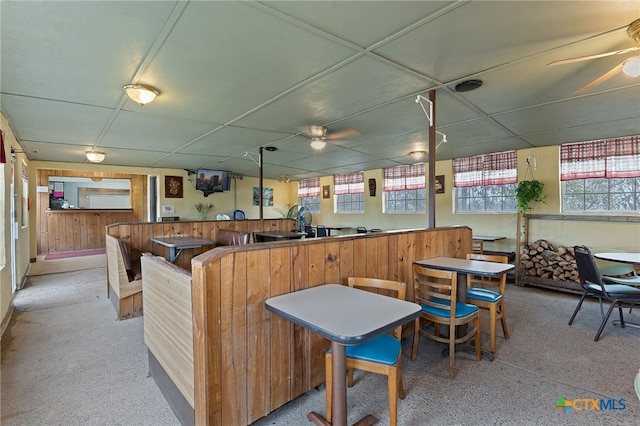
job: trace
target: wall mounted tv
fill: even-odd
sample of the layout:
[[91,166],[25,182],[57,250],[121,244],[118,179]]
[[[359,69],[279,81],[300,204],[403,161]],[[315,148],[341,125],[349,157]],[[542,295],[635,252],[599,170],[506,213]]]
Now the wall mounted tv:
[[231,172],[229,171],[204,169],[198,169],[196,172],[196,180],[195,189],[200,190],[204,192],[205,197],[214,192],[230,191],[231,181]]

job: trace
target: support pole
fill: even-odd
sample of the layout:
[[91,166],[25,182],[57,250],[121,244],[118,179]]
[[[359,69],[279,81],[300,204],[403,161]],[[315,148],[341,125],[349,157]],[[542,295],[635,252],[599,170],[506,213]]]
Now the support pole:
[[263,220],[263,147],[259,147],[259,219]]
[[428,227],[433,229],[436,225],[435,198],[435,178],[436,156],[436,91],[432,89],[429,93],[429,97],[432,107],[432,115],[428,133],[429,141],[429,146],[428,151],[429,153],[428,166]]

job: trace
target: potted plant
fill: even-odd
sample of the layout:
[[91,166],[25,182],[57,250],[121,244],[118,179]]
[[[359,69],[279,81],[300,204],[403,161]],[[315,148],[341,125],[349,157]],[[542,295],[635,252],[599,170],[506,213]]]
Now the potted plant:
[[545,202],[546,198],[544,191],[544,183],[534,179],[532,180],[526,180],[519,182],[516,191],[516,198],[518,210],[519,213],[524,214],[528,213],[532,208],[530,204],[537,202]]
[[208,216],[214,208],[214,204],[213,203],[209,203],[205,204],[205,203],[200,202],[195,204],[195,208],[198,213],[200,220],[205,221],[208,217]]

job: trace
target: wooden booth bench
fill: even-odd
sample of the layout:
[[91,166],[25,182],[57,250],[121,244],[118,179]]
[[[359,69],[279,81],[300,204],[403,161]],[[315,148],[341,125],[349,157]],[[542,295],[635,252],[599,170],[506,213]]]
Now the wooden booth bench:
[[[467,227],[440,228],[393,231],[216,247],[191,259],[191,317],[186,313],[189,309],[189,274],[157,258],[143,256],[143,271],[145,310],[145,341],[149,348],[150,368],[158,385],[182,424],[211,425],[248,425],[325,381],[325,353],[329,346],[328,340],[265,310],[264,303],[269,297],[330,283],[345,283],[348,276],[362,276],[411,282],[413,261],[436,256],[464,257],[471,252],[472,231]],[[161,235],[158,230],[146,230],[142,238],[132,223],[110,228],[110,233],[128,241],[145,241],[153,235]],[[276,220],[272,230],[291,231],[291,220]],[[413,286],[408,286],[407,300],[413,300]],[[229,220],[219,226],[229,228]],[[151,251],[140,244],[140,251]],[[203,235],[215,241],[215,235]],[[251,232],[250,228],[233,228]],[[158,226],[173,226],[166,222]],[[192,337],[187,331],[192,326]]]
[[[204,221],[117,223],[106,225],[107,284],[107,295],[113,304],[119,319],[132,318],[143,314],[142,280],[140,278],[140,258],[143,253],[156,253],[169,259],[169,248],[154,245],[150,238],[157,236],[191,236],[204,238],[215,241],[216,245],[247,244],[252,231],[261,230],[286,231],[296,227],[296,221],[289,219],[268,219],[264,220]],[[191,270],[190,257],[183,255],[176,260],[175,264],[185,270]],[[189,253],[194,256],[208,250],[204,247],[199,249],[190,249]]]
[[107,296],[111,301],[115,309],[119,319],[125,319],[135,317],[142,315],[142,284],[140,264],[139,259],[132,259],[128,249],[124,241],[106,234],[107,276]]

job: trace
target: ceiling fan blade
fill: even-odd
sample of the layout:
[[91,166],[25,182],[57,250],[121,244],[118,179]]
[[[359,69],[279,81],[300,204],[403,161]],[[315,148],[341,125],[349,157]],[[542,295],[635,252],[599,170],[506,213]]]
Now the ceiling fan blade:
[[609,71],[594,80],[586,85],[577,90],[575,93],[582,93],[591,89],[597,86],[611,78],[620,72],[624,65],[624,61]]
[[336,140],[355,137],[360,136],[360,132],[354,129],[345,129],[345,130],[334,132],[329,133],[331,134],[326,135],[326,139],[331,140]]
[[635,47],[614,51],[598,54],[579,57],[561,60],[550,62],[547,66],[563,65],[566,64],[582,61],[600,58],[609,56],[625,54],[631,52],[635,51],[640,50],[640,45]]

